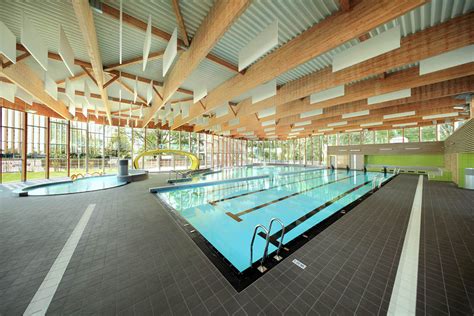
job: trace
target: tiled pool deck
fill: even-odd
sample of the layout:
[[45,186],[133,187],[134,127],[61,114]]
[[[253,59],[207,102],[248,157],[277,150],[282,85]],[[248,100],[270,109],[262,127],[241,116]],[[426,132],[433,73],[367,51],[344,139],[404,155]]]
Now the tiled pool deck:
[[[214,315],[299,314],[386,314],[388,308],[418,179],[416,176],[400,175],[364,201],[242,292],[237,293],[194,243],[161,206],[153,194],[148,193],[147,188],[164,184],[163,176],[151,174],[150,179],[109,190],[55,197],[12,197],[4,187],[0,191],[0,315],[19,315],[24,312],[89,204],[96,205],[49,307],[48,314],[99,314]],[[456,189],[452,184],[428,182],[425,178],[424,183],[418,279],[417,314],[473,314],[474,301],[474,191]],[[296,258],[307,266],[304,270],[291,262]]]

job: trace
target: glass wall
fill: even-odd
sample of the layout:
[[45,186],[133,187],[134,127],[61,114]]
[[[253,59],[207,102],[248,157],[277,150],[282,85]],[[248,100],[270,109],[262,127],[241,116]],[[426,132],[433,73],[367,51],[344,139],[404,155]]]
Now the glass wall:
[[68,142],[67,137],[68,125],[68,121],[54,118],[50,118],[50,168],[49,173],[51,178],[58,177],[68,177],[68,167],[67,146]]
[[25,113],[9,109],[2,108],[1,148],[2,166],[1,164],[2,172],[2,177],[1,181],[4,183],[10,182],[21,181],[22,177],[22,165],[23,151],[22,147],[23,143],[24,119],[24,114]]
[[89,123],[88,128],[88,152],[87,171],[89,174],[98,173],[102,173],[104,165],[104,129],[104,125],[101,125],[93,123]]
[[71,137],[70,146],[70,174],[85,174],[87,171],[87,123],[74,121],[71,121],[71,126],[70,133]]
[[119,153],[119,138],[118,127],[115,126],[105,125],[104,136],[104,173],[117,173],[117,168]]
[[[435,125],[410,127],[395,129],[370,131],[366,130],[283,140],[244,140],[215,135],[195,133],[184,131],[172,131],[111,126],[49,118],[30,113],[25,116],[23,112],[2,108],[1,130],[2,182],[20,181],[27,179],[42,179],[48,177],[65,177],[76,173],[89,174],[96,172],[116,173],[118,159],[126,159],[130,161],[144,151],[159,148],[189,151],[199,156],[202,168],[219,168],[256,163],[271,163],[275,162],[314,165],[323,165],[327,160],[327,146],[338,145],[379,144],[398,142],[411,142],[444,140],[460,125],[451,122]],[[187,157],[170,154],[143,157],[139,162],[139,166],[150,171],[163,171],[187,169],[190,163]]]
[[27,116],[27,157],[27,180],[38,179],[43,179],[46,177],[47,163],[47,147],[46,149],[47,141],[47,119],[46,117],[28,113]]

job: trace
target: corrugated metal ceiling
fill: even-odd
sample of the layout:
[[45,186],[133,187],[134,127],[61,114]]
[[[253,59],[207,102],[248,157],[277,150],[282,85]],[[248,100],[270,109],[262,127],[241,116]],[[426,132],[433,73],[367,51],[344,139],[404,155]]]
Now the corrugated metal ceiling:
[[[275,19],[279,19],[279,47],[310,27],[338,10],[338,0],[255,0],[215,46],[212,53],[236,65],[238,61],[238,53],[249,41]],[[59,25],[62,25],[73,48],[76,58],[88,61],[89,59],[70,0],[22,1],[3,1],[0,13],[0,20],[10,28],[20,42],[21,22],[22,11],[30,19],[46,42],[50,51],[57,52],[59,44]],[[400,25],[403,37],[474,10],[474,0],[433,0],[433,1],[371,31],[369,35],[374,36],[396,25]],[[150,0],[152,1],[123,1],[124,12],[145,21],[151,13],[154,26],[171,33],[177,25],[175,15],[170,1]],[[106,15],[94,12],[95,25],[104,65],[116,63],[119,58],[119,32],[118,21]],[[204,81],[209,91],[234,75],[232,71],[205,59],[184,83],[182,87],[191,90]],[[327,67],[331,67],[333,55],[357,44],[360,40],[354,39],[277,77],[277,83],[281,85]],[[191,1],[182,0],[180,4],[188,34],[192,38],[213,4],[213,0]],[[141,56],[145,35],[143,31],[124,24],[123,43],[123,60]],[[162,59],[150,61],[144,73],[141,64],[125,67],[123,71],[163,82],[162,71]],[[68,74],[62,62],[50,60],[50,75],[56,80],[66,78]],[[151,51],[163,50],[166,46],[166,42],[153,35]],[[42,77],[42,73],[31,57],[25,61]],[[114,84],[109,87],[111,96],[118,96],[118,86]],[[103,2],[118,8],[119,0],[106,0]],[[190,97],[185,94],[175,93],[173,99]],[[141,84],[139,89],[142,96],[146,95],[145,85]],[[90,79],[86,77],[93,92],[98,92]],[[83,88],[83,80],[78,80],[74,85]],[[398,71],[416,65],[412,64],[391,71]],[[75,68],[76,73],[81,72],[80,67]],[[236,100],[243,99],[247,93]]]
[[225,34],[221,40],[216,44],[212,51],[216,55],[236,65],[238,64],[238,56],[239,52],[248,42],[262,31],[267,26],[277,18],[279,22],[279,47],[312,26],[338,10],[338,1],[334,0],[297,0],[293,1],[281,0],[259,0],[253,2],[241,16]]
[[[101,51],[102,60],[104,65],[114,64],[119,62],[119,21],[107,15],[98,13],[94,11],[94,19],[100,51]],[[123,25],[123,42],[122,57],[124,61],[133,58],[142,56],[145,37],[145,32],[136,28],[132,27],[125,23]],[[162,50],[166,49],[166,42],[160,40],[156,37],[152,35],[150,52]]]
[[[401,25],[401,33],[403,37],[433,26],[446,21],[457,16],[468,13],[474,9],[474,0],[434,0],[414,10],[413,10],[398,18],[377,28],[369,33],[372,37],[397,25]],[[332,65],[332,58],[334,54],[349,48],[359,43],[359,39],[354,39],[342,45],[331,51],[319,56],[308,62],[301,65],[277,78],[278,84],[283,84],[297,79],[321,69]]]
[[49,51],[57,52],[59,45],[59,25],[63,25],[62,26],[74,51],[76,58],[84,60],[89,60],[86,48],[85,48],[82,35],[79,31],[79,26],[76,19],[72,5],[70,1],[1,1],[0,20],[17,36],[17,42],[20,42],[21,29],[22,25],[22,11],[26,16],[28,20],[30,20],[48,47]]

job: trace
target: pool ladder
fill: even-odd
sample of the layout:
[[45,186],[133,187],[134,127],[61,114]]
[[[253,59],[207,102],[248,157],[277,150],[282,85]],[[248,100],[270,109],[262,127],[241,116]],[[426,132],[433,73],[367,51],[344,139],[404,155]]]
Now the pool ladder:
[[266,234],[265,241],[265,246],[263,255],[261,260],[260,265],[257,269],[263,274],[267,269],[263,264],[268,254],[268,248],[270,240],[270,235],[272,227],[273,222],[277,222],[282,226],[280,237],[280,241],[277,250],[276,254],[273,258],[278,261],[282,260],[282,258],[279,254],[283,241],[285,233],[285,227],[283,223],[280,219],[276,218],[272,218],[270,221],[268,230],[264,225],[260,224],[255,226],[253,236],[251,241],[250,250],[250,267],[253,263],[253,247],[256,235],[259,229],[263,230]]

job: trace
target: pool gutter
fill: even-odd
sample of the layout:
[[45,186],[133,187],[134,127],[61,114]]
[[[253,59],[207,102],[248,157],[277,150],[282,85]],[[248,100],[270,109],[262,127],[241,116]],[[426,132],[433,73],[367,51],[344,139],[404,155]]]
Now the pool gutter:
[[211,186],[238,182],[255,180],[269,178],[269,175],[262,175],[260,176],[256,176],[241,178],[230,179],[224,180],[212,181],[196,183],[189,183],[179,184],[171,186],[164,186],[149,188],[149,193],[162,193],[171,191],[182,190],[191,188],[200,187]]

